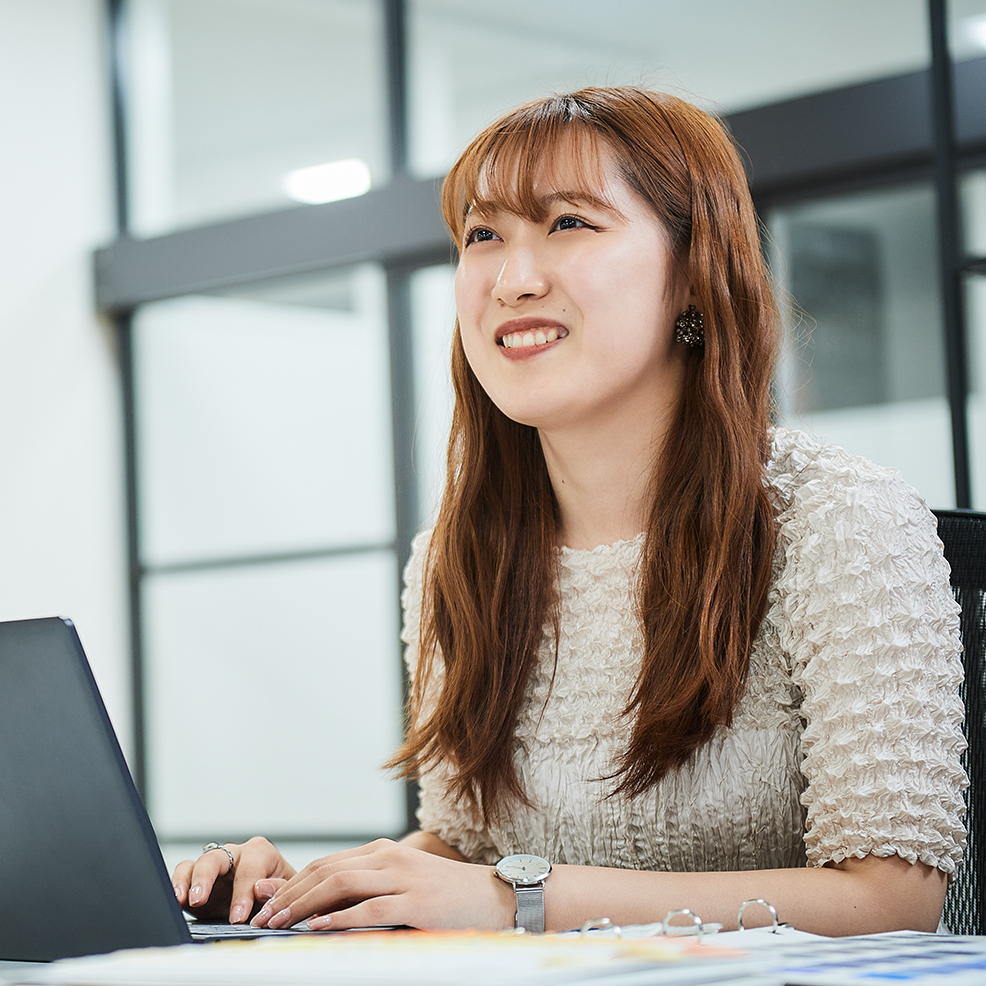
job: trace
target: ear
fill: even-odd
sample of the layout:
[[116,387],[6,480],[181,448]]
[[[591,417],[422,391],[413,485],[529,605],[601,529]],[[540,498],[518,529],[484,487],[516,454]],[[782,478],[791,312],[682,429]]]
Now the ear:
[[698,301],[691,283],[682,284],[682,286],[678,293],[676,300],[676,312],[686,311],[689,305],[693,305],[697,308],[700,308]]

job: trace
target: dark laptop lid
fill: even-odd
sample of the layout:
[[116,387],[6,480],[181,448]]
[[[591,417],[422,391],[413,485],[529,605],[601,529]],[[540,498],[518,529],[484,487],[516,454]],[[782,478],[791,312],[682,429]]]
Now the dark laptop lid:
[[0,623],[0,959],[44,960],[141,946],[179,944],[191,938],[176,900],[153,830],[138,796],[72,622],[53,618]]

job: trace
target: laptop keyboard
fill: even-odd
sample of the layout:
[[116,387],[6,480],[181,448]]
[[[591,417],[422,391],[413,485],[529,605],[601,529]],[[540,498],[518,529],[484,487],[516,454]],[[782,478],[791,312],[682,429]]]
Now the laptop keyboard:
[[301,933],[307,933],[314,934],[306,926],[300,925],[284,929],[257,928],[247,924],[236,924],[189,921],[188,926],[193,942],[205,941],[251,939],[261,937],[289,936]]

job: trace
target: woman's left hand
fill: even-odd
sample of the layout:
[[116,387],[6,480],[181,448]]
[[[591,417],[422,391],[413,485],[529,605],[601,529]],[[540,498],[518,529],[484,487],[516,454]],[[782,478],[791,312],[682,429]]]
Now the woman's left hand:
[[495,930],[513,928],[516,904],[513,889],[495,877],[492,867],[458,861],[383,839],[313,861],[279,888],[251,922],[257,927],[286,928],[307,918],[311,930],[337,930],[378,925],[405,925],[424,929],[477,928]]

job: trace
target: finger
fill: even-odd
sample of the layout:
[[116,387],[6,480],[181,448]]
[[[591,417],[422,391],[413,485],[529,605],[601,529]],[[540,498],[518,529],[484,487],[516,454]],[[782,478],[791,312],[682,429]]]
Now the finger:
[[404,849],[398,847],[397,843],[389,839],[378,839],[373,842],[338,852],[311,862],[290,879],[277,895],[278,899],[289,903],[299,898],[328,877],[344,869],[380,869],[392,864],[394,857],[393,852],[404,853]]
[[262,878],[269,876],[269,861],[261,859],[241,851],[237,856],[237,862],[233,872],[234,876],[228,917],[230,924],[240,924],[248,920],[253,913],[257,899],[255,893],[255,887]]
[[281,882],[280,886],[274,886],[272,880],[260,880],[267,886],[263,888],[272,890],[261,909],[251,920],[251,924],[257,927],[266,927],[272,916],[293,903],[301,896],[308,892],[329,876],[338,853],[312,862],[288,880]]
[[258,880],[254,888],[254,896],[257,901],[265,902],[275,895],[288,881],[283,878],[270,878]]
[[357,928],[369,928],[382,925],[391,926],[405,925],[410,923],[402,917],[402,895],[385,895],[366,900],[352,906],[326,914],[316,915],[307,920],[307,926],[313,931],[336,930],[347,930]]
[[264,904],[271,912],[267,920],[267,926],[274,929],[285,928],[318,914],[340,910],[372,898],[384,898],[399,892],[396,873],[390,871],[355,869],[345,869],[337,872],[291,902],[284,901],[278,896]]
[[[236,861],[228,921],[233,924],[242,923],[249,919],[258,900],[267,900],[287,881],[279,875],[283,870],[284,861],[272,844],[257,839],[256,845],[252,842],[233,849]],[[258,896],[257,889],[260,884],[271,884],[270,890],[262,897]]]
[[[301,899],[321,886],[325,886],[335,873],[339,872],[341,866],[348,865],[346,860],[337,860],[334,856],[323,858],[306,867],[291,879],[283,882],[266,901],[251,923],[258,927],[267,927],[270,919],[276,914],[290,909]],[[299,920],[310,915],[305,914],[294,920]]]
[[[273,916],[284,910],[295,913],[293,906],[300,898],[309,893],[336,873],[347,868],[379,868],[385,866],[391,852],[397,845],[393,840],[381,839],[368,844],[342,851],[314,861],[292,876],[264,905],[251,922],[255,927],[266,927]],[[316,911],[312,910],[295,918],[295,922],[309,916]]]
[[172,875],[172,883],[176,897],[180,905],[183,906],[187,903],[188,892],[191,881],[191,874],[195,863],[191,860],[183,860],[176,866]]
[[199,907],[207,902],[218,878],[224,875],[230,868],[229,860],[225,853],[217,850],[206,852],[194,861],[187,898],[188,906],[193,907]]

